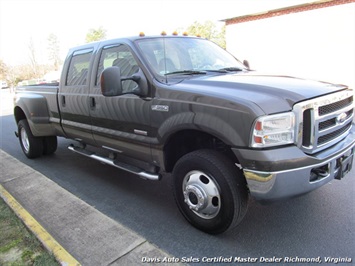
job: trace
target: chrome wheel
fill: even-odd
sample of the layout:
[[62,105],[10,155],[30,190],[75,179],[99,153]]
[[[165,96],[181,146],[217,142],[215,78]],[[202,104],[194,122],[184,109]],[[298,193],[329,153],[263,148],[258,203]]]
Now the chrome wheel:
[[192,171],[188,173],[184,178],[182,186],[184,198],[184,201],[193,212],[200,217],[204,219],[211,219],[217,216],[220,210],[221,206],[221,200],[220,193],[215,181],[212,177],[201,171]]
[[30,149],[30,145],[28,136],[26,132],[25,128],[21,128],[20,135],[21,133],[21,138],[20,138],[22,145],[22,146],[26,153],[28,153]]
[[43,153],[43,148],[44,144],[43,137],[34,137],[32,133],[28,123],[27,120],[23,119],[18,122],[18,126],[19,140],[22,150],[27,157],[31,159],[34,158],[40,157]]

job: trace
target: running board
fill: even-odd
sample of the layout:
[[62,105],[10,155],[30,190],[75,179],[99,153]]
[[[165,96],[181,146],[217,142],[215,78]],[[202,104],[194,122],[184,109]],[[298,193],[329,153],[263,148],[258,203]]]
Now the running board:
[[143,170],[137,167],[129,165],[125,163],[119,162],[107,157],[103,157],[96,154],[87,150],[75,146],[71,144],[68,148],[70,150],[77,153],[85,156],[99,161],[102,163],[107,164],[128,172],[135,174],[144,179],[147,180],[159,181],[161,179],[161,175],[159,174],[154,174],[146,172]]

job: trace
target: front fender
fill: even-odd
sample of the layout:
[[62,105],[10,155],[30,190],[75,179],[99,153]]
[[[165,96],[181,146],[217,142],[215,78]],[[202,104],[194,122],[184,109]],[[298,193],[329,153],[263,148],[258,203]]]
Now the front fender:
[[199,113],[189,112],[182,112],[174,115],[170,117],[162,123],[158,130],[158,137],[160,143],[165,143],[170,136],[179,131],[186,130],[196,130],[204,132],[216,137],[228,145],[233,146],[247,146],[249,132],[250,130],[248,126],[235,127],[235,123],[232,122],[225,119],[211,114],[198,112]]

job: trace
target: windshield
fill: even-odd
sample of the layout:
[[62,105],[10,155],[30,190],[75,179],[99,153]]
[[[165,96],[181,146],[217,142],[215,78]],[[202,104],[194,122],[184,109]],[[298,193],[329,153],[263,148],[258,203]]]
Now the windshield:
[[227,71],[242,70],[246,67],[230,54],[220,47],[212,42],[204,39],[196,38],[171,38],[163,37],[161,38],[142,39],[137,41],[137,44],[145,59],[149,64],[151,68],[157,75],[162,76],[177,74],[181,75],[192,74],[190,75],[202,74],[208,71]]

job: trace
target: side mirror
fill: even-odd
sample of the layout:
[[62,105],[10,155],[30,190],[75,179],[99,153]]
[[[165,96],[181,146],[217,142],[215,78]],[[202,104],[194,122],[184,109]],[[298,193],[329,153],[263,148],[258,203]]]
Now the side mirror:
[[121,73],[119,67],[109,67],[105,69],[104,69],[101,75],[100,82],[101,80],[101,91],[104,96],[109,97],[121,95],[122,93]]
[[[109,97],[117,96],[125,94],[134,94],[139,96],[144,97],[148,95],[148,83],[143,73],[140,69],[134,74],[131,76],[121,76],[121,68],[116,66],[112,66],[114,67],[109,67],[104,69],[101,75],[100,81],[101,83],[101,91],[104,96]],[[132,81],[136,83],[137,87],[132,89],[127,90],[123,84],[122,86],[122,81]]]
[[249,69],[250,69],[250,65],[248,61],[246,60],[244,60],[243,63],[243,65]]

